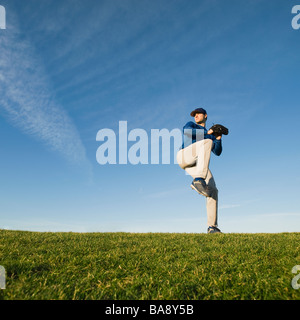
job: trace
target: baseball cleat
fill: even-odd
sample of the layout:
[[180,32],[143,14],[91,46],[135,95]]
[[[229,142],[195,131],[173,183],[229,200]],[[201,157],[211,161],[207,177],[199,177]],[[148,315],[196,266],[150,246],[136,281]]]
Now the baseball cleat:
[[216,227],[212,226],[210,226],[207,231],[207,233],[222,233],[221,230]]
[[200,194],[206,197],[211,197],[212,191],[203,179],[194,179],[191,185],[191,188],[195,190]]

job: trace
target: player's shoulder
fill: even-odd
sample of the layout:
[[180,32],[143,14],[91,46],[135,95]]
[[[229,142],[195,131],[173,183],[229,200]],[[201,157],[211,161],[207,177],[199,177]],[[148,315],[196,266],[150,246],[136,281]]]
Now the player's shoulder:
[[190,121],[186,123],[184,127],[184,129],[191,128],[198,128],[198,125],[191,121]]

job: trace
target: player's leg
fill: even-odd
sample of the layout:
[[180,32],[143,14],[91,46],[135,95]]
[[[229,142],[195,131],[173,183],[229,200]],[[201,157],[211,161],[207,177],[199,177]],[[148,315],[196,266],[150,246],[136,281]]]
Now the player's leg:
[[205,180],[207,176],[209,169],[209,165],[210,161],[211,151],[213,144],[212,140],[206,139],[193,144],[193,148],[192,150],[197,162],[193,166],[185,168],[186,172],[191,175],[194,179],[191,184],[191,188],[198,192],[200,194],[206,197],[211,197],[211,192],[210,187],[206,184]]
[[211,154],[211,150],[214,142],[210,139],[205,139],[194,143],[187,147],[179,151],[177,155],[177,162],[182,169],[183,169],[190,175],[195,179],[198,178],[206,179],[209,169],[210,158]]
[[210,233],[214,233],[219,232],[221,231],[217,228],[218,226],[218,189],[217,189],[215,181],[212,174],[210,170],[208,170],[208,172],[206,180],[207,185],[209,186],[212,191],[211,196],[206,198],[207,218],[208,228],[208,232]]

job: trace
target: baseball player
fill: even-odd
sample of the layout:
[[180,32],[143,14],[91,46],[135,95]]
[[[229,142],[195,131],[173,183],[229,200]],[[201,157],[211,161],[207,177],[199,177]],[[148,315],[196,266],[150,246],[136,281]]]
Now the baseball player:
[[220,125],[215,125],[209,131],[205,127],[207,119],[207,113],[205,109],[201,108],[197,108],[191,112],[191,116],[194,117],[195,123],[191,121],[186,124],[183,128],[183,144],[177,155],[177,162],[181,168],[185,170],[194,179],[191,185],[192,188],[200,194],[206,197],[206,201],[208,224],[208,233],[222,233],[218,227],[218,191],[212,174],[209,167],[211,152],[218,156],[220,156],[222,152],[222,134],[228,134],[228,129]]

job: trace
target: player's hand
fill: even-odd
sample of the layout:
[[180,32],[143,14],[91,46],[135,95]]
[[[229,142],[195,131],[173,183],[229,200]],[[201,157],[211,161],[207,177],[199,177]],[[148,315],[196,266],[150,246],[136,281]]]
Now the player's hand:
[[[217,137],[215,134],[216,140],[221,140],[222,136],[223,135],[218,135]],[[206,133],[211,135],[212,134],[213,134],[214,131],[211,129]]]
[[216,136],[216,140],[221,140],[222,136],[223,135],[218,135],[220,136]]

